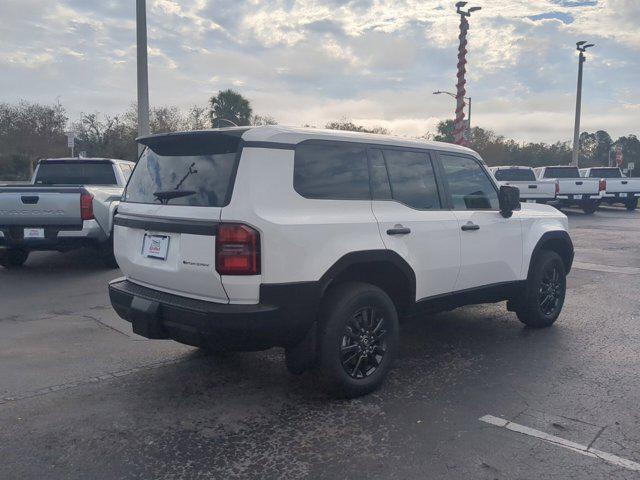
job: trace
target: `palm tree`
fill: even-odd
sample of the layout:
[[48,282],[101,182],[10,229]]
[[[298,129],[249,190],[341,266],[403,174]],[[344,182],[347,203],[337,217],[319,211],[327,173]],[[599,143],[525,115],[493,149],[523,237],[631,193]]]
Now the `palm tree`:
[[252,114],[252,109],[248,100],[244,98],[241,94],[231,89],[228,89],[223,91],[219,91],[217,96],[213,95],[210,99],[210,107],[209,114],[211,121],[211,125],[215,128],[225,124],[217,121],[223,119],[228,120],[239,126],[250,125]]

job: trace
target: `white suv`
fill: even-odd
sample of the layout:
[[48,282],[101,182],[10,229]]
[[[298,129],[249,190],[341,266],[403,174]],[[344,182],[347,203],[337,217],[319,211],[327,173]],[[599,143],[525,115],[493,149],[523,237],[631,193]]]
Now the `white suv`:
[[507,308],[529,327],[547,327],[555,321],[563,307],[567,275],[574,256],[566,216],[548,205],[520,204],[516,187],[498,187],[478,155],[466,147],[347,132],[265,126],[155,135],[138,139],[146,148],[132,175],[115,219],[115,256],[125,276],[109,283],[111,303],[121,317],[133,323],[133,331],[148,338],[169,338],[213,351],[266,349],[275,346],[284,347],[288,370],[296,374],[313,367],[335,394],[351,397],[367,393],[380,386],[389,370],[399,342],[399,318],[411,312],[448,310],[468,304],[508,300]]

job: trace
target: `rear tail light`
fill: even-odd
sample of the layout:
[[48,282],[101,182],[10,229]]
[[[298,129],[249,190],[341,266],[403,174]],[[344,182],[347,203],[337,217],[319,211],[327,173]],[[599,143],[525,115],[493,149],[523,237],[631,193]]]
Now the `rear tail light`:
[[599,181],[599,191],[606,191],[606,180],[603,178],[602,177]]
[[218,229],[216,240],[216,270],[221,275],[255,275],[260,274],[260,237],[258,232],[254,229],[246,225],[238,224],[221,224]]
[[560,192],[560,186],[558,181],[556,181],[555,184],[555,193],[557,196]]
[[81,194],[80,199],[80,204],[81,218],[84,222],[84,220],[89,220],[94,219],[93,206],[93,196],[87,192]]

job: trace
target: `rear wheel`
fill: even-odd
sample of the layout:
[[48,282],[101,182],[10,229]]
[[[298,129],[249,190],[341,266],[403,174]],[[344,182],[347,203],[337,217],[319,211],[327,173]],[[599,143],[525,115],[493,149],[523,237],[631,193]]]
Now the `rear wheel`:
[[29,251],[22,249],[16,248],[12,248],[1,251],[0,249],[0,265],[6,268],[17,268],[23,266],[27,259],[29,255]]
[[632,197],[627,198],[625,205],[628,211],[632,211],[636,210],[638,203],[638,198],[634,196],[630,196]]
[[534,263],[526,283],[525,291],[516,311],[518,318],[526,325],[535,328],[541,328],[550,326],[556,321],[563,307],[566,290],[566,274],[563,261],[557,253],[552,251],[542,251],[533,259]]
[[394,304],[386,293],[377,287],[367,284],[353,282],[337,286],[329,293],[322,306],[320,317],[318,338],[319,352],[319,372],[328,390],[336,396],[351,398],[367,394],[377,389],[383,382],[387,375],[397,350],[399,335],[398,317]]
[[594,213],[597,209],[598,205],[595,201],[591,200],[584,200],[581,205],[582,210],[583,209],[584,213],[590,215]]

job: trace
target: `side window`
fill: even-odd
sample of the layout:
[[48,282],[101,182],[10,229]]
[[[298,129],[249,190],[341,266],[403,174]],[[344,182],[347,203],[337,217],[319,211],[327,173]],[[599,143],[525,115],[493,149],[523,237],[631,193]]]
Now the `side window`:
[[318,199],[344,199],[351,200],[360,199],[367,200],[371,198],[365,146],[361,146],[350,144],[303,143],[296,148],[294,164],[294,188],[302,197]]
[[391,186],[391,192],[392,198],[408,206],[418,209],[437,209],[441,207],[432,163],[429,154],[418,152],[384,149],[383,153]]
[[392,198],[388,175],[382,150],[376,149],[369,149],[369,156],[371,169],[370,173],[371,177],[371,186],[373,199],[382,200],[388,200]]
[[499,205],[497,192],[493,184],[486,173],[476,161],[470,158],[444,154],[441,155],[446,180],[448,184],[453,203],[454,210],[469,210],[498,209]]

